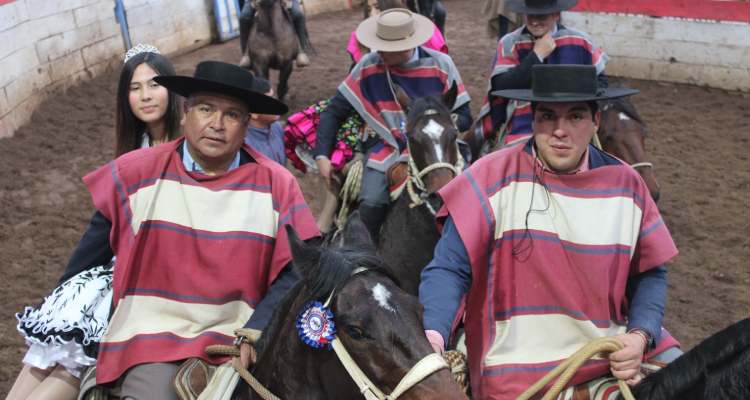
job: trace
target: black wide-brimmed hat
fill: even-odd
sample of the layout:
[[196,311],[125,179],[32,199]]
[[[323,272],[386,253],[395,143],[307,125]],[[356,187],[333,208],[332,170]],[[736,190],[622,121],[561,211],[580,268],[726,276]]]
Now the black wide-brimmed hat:
[[572,8],[577,4],[578,0],[507,0],[505,4],[507,9],[513,12],[530,15],[535,15],[550,14],[567,10]]
[[490,95],[515,100],[538,102],[580,102],[604,100],[628,96],[638,93],[638,90],[626,88],[599,88],[598,83],[596,67],[588,65],[534,65],[532,69],[532,89],[513,89],[494,91]]
[[185,76],[155,76],[155,81],[169,90],[185,97],[202,92],[219,94],[239,99],[248,105],[250,113],[281,115],[288,111],[288,107],[280,101],[274,98],[258,92],[254,90],[254,77],[252,73],[238,66],[218,61],[203,61],[197,65],[193,77]]

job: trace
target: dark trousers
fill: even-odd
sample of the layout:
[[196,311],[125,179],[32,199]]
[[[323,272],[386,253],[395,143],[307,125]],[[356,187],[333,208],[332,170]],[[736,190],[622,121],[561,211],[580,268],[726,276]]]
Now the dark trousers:
[[433,21],[443,35],[445,36],[445,32],[446,10],[441,0],[406,0],[407,7],[413,11],[417,10],[416,6],[418,5],[419,13],[433,20]]
[[[389,184],[385,173],[369,167],[365,166],[363,171],[362,182],[359,198],[359,205],[360,217],[367,228],[376,247],[379,240],[380,229],[385,220],[390,203],[390,196],[388,188]],[[368,140],[363,146],[366,150],[367,156],[364,160],[369,160],[371,148],[381,140],[376,137]]]

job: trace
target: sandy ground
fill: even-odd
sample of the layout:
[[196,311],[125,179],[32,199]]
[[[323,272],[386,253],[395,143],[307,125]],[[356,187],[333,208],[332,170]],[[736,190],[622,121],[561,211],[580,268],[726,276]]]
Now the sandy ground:
[[[623,80],[625,84],[642,90],[633,100],[651,128],[647,146],[662,187],[662,199],[659,205],[681,253],[670,266],[670,288],[665,326],[688,348],[718,329],[750,315],[750,224],[745,213],[750,209],[750,162],[746,146],[750,145],[750,95],[669,83]],[[14,138],[0,140],[0,249],[2,273],[0,301],[4,305],[0,318],[0,396],[7,392],[20,367],[25,347],[16,331],[14,314],[25,305],[37,303],[54,285],[94,209],[80,179],[84,174],[109,160],[114,152],[113,138],[116,72],[112,72],[49,99],[39,108],[28,125],[19,130]],[[361,19],[361,11],[347,11],[309,17],[309,29],[318,53],[311,66],[293,73],[287,102],[294,111],[321,99],[331,96],[346,73],[350,61],[344,50],[348,35]],[[447,40],[451,53],[473,98],[472,107],[476,114],[486,85],[486,71],[495,48],[492,40],[486,37],[479,15],[481,2],[473,0],[448,0]],[[240,59],[237,39],[227,43],[209,46],[174,59],[179,73],[190,74],[199,60],[214,59],[236,62]],[[315,212],[319,207],[320,183],[316,177],[300,177],[301,185]]]

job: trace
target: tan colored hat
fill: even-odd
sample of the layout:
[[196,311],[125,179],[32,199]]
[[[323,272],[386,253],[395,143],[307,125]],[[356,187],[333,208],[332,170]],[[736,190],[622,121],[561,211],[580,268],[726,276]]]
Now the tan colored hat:
[[357,40],[365,46],[374,51],[395,52],[412,49],[423,44],[433,36],[434,26],[431,20],[419,14],[413,13],[407,9],[396,8],[387,10],[360,23],[356,31]]

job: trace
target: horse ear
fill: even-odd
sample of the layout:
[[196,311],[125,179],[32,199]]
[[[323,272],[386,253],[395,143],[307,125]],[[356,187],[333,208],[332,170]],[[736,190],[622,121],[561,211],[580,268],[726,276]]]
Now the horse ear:
[[343,245],[349,247],[349,246],[368,251],[376,252],[375,244],[373,243],[369,232],[361,218],[358,210],[351,214],[346,223],[343,232]]
[[393,84],[393,87],[397,102],[399,103],[402,109],[407,113],[411,105],[411,99],[405,91],[397,84]]
[[320,251],[318,246],[309,245],[300,239],[294,228],[290,225],[285,225],[285,227],[292,255],[294,266],[300,276],[309,279],[315,272],[315,268],[319,261],[320,255]]
[[452,110],[454,106],[458,93],[457,81],[453,81],[453,82],[449,90],[443,94],[442,99],[444,105],[450,110]]

